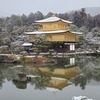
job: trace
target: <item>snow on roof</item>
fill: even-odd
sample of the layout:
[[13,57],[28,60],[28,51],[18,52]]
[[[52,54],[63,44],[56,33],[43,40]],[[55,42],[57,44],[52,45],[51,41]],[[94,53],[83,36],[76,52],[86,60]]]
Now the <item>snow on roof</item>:
[[28,35],[37,34],[47,34],[54,33],[58,33],[67,32],[69,30],[58,30],[54,31],[41,31],[41,32],[39,31],[27,32],[24,33]]
[[75,32],[67,30],[57,30],[55,31],[40,31],[42,32],[38,31],[28,32],[23,32],[27,35],[31,35],[42,34],[52,34],[59,33],[70,32],[74,34],[78,34],[81,35],[83,33],[79,32]]
[[84,33],[80,32],[70,31],[72,33],[81,35],[82,34]]
[[23,43],[22,46],[32,46],[32,43]]
[[73,22],[66,20],[61,19],[63,22],[70,23],[70,24],[73,23]]
[[64,20],[58,17],[54,16],[41,20],[35,21],[38,22],[52,22],[61,20],[62,21],[68,23],[73,23],[70,21]]

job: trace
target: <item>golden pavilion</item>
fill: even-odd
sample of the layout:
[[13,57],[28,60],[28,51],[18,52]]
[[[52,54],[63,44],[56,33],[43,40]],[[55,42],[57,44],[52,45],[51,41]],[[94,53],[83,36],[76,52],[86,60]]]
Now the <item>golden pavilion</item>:
[[31,36],[32,39],[28,42],[34,42],[34,37],[37,35],[45,34],[46,38],[46,41],[48,41],[52,42],[53,46],[52,44],[53,49],[54,49],[59,52],[60,51],[66,51],[64,52],[71,51],[75,51],[75,45],[78,41],[79,43],[79,41],[76,37],[82,33],[78,32],[74,32],[70,30],[70,25],[73,23],[70,21],[68,21],[60,18],[53,15],[53,16],[50,17],[45,19],[36,21],[35,23],[40,24],[42,27],[37,31],[29,32],[25,32],[25,34]]

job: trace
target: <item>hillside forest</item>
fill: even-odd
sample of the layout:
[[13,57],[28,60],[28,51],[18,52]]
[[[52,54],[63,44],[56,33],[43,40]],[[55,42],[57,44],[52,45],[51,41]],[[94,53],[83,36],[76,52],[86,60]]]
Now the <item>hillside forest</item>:
[[[52,12],[49,12],[49,13],[45,15],[39,11],[38,11],[35,13],[32,12],[28,15],[23,14],[21,15],[17,15],[13,14],[9,17],[1,17],[0,20],[0,52],[9,52],[8,48],[9,49],[15,51],[21,51],[23,49],[22,46],[22,45],[24,42],[29,40],[29,37],[23,35],[25,34],[22,33],[29,31],[39,30],[38,29],[38,25],[35,25],[33,24],[35,21],[50,17],[51,15],[52,17]],[[71,30],[74,31],[82,32],[83,34],[82,36],[78,37],[80,39],[80,43],[78,45],[80,46],[81,50],[99,50],[100,48],[100,14],[94,16],[90,16],[92,15],[86,13],[85,8],[80,9],[82,10],[76,11],[68,12],[56,14],[56,16],[65,20],[72,21],[73,23],[70,27]]]

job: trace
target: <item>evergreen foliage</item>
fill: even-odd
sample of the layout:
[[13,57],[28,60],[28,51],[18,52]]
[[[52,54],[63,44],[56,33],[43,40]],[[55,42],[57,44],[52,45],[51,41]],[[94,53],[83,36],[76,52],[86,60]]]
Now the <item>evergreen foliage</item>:
[[[17,49],[15,48],[17,47],[21,47],[22,43],[28,41],[29,39],[29,37],[23,37],[23,33],[29,31],[36,31],[41,28],[42,28],[42,26],[38,24],[33,24],[35,21],[50,17],[51,16],[54,14],[51,12],[47,13],[49,14],[44,15],[39,11],[38,11],[35,13],[32,12],[28,15],[23,14],[21,15],[17,15],[13,14],[9,17],[4,18],[0,18],[0,43],[1,47],[3,45],[7,45],[12,47],[12,45],[13,43],[14,45],[13,49]],[[83,47],[86,48],[88,44],[93,44],[99,46],[100,42],[99,43],[100,39],[100,14],[96,15],[97,16],[92,16],[86,13],[84,8],[83,8],[79,11],[68,12],[56,14],[56,16],[65,20],[68,20],[73,22],[74,23],[70,26],[70,30],[74,31],[78,31],[83,32],[83,37],[78,37],[79,39],[81,38],[81,43],[83,43]],[[17,41],[17,44],[16,42],[14,41]],[[22,47],[21,50],[23,49]],[[15,46],[15,42],[16,44]],[[18,49],[20,48],[16,48]]]

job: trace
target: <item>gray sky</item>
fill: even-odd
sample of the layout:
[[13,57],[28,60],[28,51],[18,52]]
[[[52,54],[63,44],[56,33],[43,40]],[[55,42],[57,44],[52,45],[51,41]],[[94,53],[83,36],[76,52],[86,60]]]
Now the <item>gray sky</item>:
[[38,11],[42,12],[43,14],[47,14],[49,12],[60,13],[64,13],[68,11],[75,10],[86,7],[100,7],[100,0],[0,0],[0,17],[9,16],[12,14],[20,15],[24,14],[23,13],[27,15],[32,12],[34,13]]

